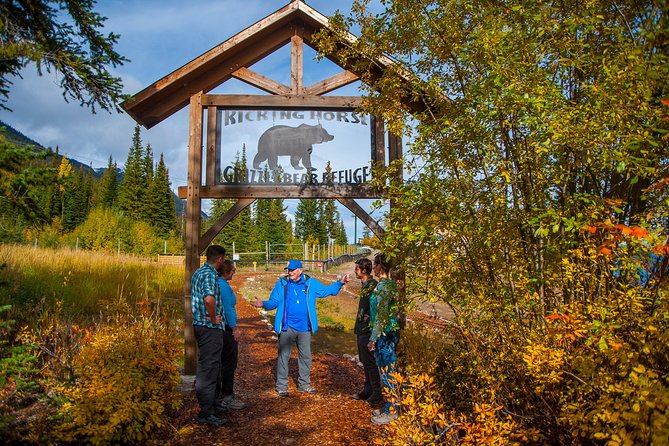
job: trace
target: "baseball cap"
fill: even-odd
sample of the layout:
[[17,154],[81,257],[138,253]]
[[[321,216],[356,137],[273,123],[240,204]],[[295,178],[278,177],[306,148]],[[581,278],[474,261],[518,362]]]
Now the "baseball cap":
[[301,261],[297,260],[290,260],[288,264],[284,269],[290,270],[294,270],[299,268],[303,268]]

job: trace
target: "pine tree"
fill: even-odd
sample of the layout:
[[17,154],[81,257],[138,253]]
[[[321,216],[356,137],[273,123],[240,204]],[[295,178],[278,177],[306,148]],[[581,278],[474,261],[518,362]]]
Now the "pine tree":
[[309,199],[300,199],[297,208],[295,215],[295,237],[303,242],[309,241],[323,244],[327,242],[327,235],[321,217],[321,207],[319,200]]
[[[235,252],[249,252],[254,250],[256,243],[255,226],[251,214],[251,209],[247,207],[228,223],[214,239],[216,243],[220,244],[228,249],[232,252],[233,242],[235,247]],[[213,201],[211,216],[212,223],[226,213],[234,204],[237,200],[229,199],[218,199]],[[234,165],[235,169],[242,173],[239,181],[246,182],[246,170],[243,164],[245,157],[245,149],[243,148],[243,152],[241,158],[238,152]]]
[[155,197],[151,195],[152,182],[154,181],[153,152],[151,146],[147,143],[146,147],[142,155],[142,180],[145,193],[142,195],[141,220],[151,223],[155,218],[151,215],[155,207],[155,203],[153,201]]
[[65,188],[63,194],[63,202],[64,204],[62,217],[63,227],[66,230],[71,231],[86,220],[90,208],[92,193],[92,177],[90,173],[85,173],[81,165],[77,172],[74,174],[69,182],[69,187]]
[[348,241],[345,227],[343,219],[339,220],[338,230],[336,235],[334,238],[336,243],[343,246],[348,244]]
[[322,217],[321,219],[326,231],[326,235],[328,239],[336,239],[340,229],[339,224],[340,217],[339,212],[335,204],[334,200],[322,200],[321,204],[322,208]]
[[110,155],[108,165],[103,174],[98,185],[97,194],[97,199],[96,204],[104,208],[110,209],[116,206],[118,189],[118,179],[117,166]]
[[123,179],[119,187],[118,198],[118,207],[127,216],[135,220],[141,220],[144,215],[143,208],[144,202],[143,198],[146,192],[146,184],[143,177],[144,171],[142,163],[143,159],[139,125],[137,125],[134,130],[132,145],[129,152],[125,167]]
[[150,200],[148,204],[150,211],[150,223],[159,235],[165,237],[176,229],[176,216],[175,205],[172,192],[170,187],[169,174],[168,170],[165,164],[162,152],[156,169],[155,174],[150,184],[147,196]]

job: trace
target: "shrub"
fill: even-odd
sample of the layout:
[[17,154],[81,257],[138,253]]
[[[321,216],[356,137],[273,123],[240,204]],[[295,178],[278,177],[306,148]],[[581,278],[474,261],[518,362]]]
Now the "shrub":
[[155,316],[141,316],[135,319],[121,319],[90,333],[80,352],[74,359],[75,372],[77,377],[75,385],[61,388],[66,401],[60,412],[64,420],[57,430],[60,440],[89,442],[93,444],[122,443],[141,441],[149,438],[154,430],[164,425],[167,418],[166,410],[178,407],[182,401],[176,387],[180,379],[177,367],[177,359],[180,353],[179,341],[174,337],[174,327]]

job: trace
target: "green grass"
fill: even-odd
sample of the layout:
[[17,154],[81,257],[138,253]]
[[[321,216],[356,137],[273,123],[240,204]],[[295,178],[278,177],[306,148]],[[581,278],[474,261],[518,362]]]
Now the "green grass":
[[182,316],[183,281],[184,273],[182,266],[160,266],[153,262],[138,258],[64,249],[56,250],[13,245],[0,245],[0,304],[10,304],[18,312],[28,312],[37,307],[48,308],[58,303],[64,315],[88,318],[117,307],[121,301],[131,303],[143,301],[159,307],[168,314]]

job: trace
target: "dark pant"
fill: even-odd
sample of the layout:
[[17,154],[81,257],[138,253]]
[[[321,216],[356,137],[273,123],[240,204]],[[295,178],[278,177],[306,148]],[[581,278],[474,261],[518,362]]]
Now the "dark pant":
[[223,338],[224,330],[199,326],[193,326],[198,346],[198,363],[196,375],[196,394],[202,415],[210,415],[215,413],[214,406],[218,378],[220,371],[221,355],[224,343]]
[[364,389],[363,387],[362,393],[368,401],[376,403],[382,401],[381,379],[375,356],[375,352],[369,350],[368,345],[371,333],[366,333],[357,335],[357,343],[360,363],[361,361],[365,375]]
[[221,360],[220,375],[216,393],[219,400],[234,393],[234,375],[237,367],[238,359],[238,343],[234,338],[233,333],[231,329],[226,329],[223,336],[224,340],[224,345],[222,351]]

